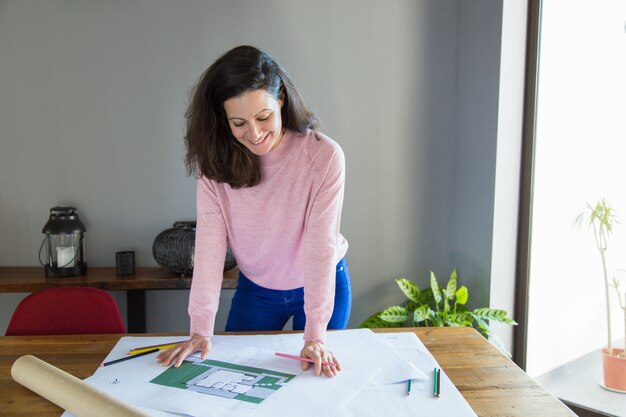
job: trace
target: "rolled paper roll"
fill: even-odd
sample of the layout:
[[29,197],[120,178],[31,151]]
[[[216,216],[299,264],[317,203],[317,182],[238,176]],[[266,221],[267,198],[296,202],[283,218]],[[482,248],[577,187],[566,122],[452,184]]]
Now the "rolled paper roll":
[[11,376],[15,381],[78,417],[103,417],[107,416],[130,417],[148,417],[148,415],[133,407],[89,385],[78,378],[32,355],[24,355],[16,360],[11,369]]

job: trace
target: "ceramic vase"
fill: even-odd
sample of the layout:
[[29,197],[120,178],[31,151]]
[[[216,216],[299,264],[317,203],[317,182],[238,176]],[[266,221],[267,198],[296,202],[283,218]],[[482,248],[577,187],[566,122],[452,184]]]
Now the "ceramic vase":
[[[160,266],[168,271],[178,275],[187,276],[191,276],[193,272],[194,262],[195,236],[196,221],[179,221],[174,224],[172,228],[165,230],[157,235],[154,241],[152,250],[154,259]],[[229,248],[227,251],[224,266],[224,271],[232,268],[236,266],[236,261]]]

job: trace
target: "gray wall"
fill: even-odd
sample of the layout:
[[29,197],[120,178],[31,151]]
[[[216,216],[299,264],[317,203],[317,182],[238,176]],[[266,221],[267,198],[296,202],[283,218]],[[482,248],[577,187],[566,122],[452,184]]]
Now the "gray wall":
[[[49,208],[62,203],[77,206],[86,226],[86,257],[90,266],[113,266],[115,250],[136,250],[138,265],[155,265],[151,255],[153,237],[176,221],[195,218],[195,181],[184,174],[182,134],[188,93],[202,71],[224,51],[243,42],[265,49],[286,67],[309,104],[321,115],[323,130],[343,147],[347,161],[347,180],[342,229],[351,246],[348,254],[355,300],[350,324],[353,328],[374,311],[403,300],[392,279],[403,275],[426,287],[428,269],[446,277],[454,265],[459,269],[473,305],[489,304],[502,1],[481,0],[305,1],[132,1],[6,0],[0,4],[0,265],[37,265],[37,254]],[[187,291],[148,291],[148,331],[188,331]],[[4,332],[13,308],[26,294],[0,294],[0,332]],[[216,329],[222,330],[232,291],[224,291]],[[115,293],[119,303],[124,303],[124,293]]]

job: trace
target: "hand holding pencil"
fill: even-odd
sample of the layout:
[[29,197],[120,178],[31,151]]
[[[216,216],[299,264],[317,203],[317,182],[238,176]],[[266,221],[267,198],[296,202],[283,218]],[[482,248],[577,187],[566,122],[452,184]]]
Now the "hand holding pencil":
[[[306,341],[303,348],[300,353],[300,357],[311,359],[314,367],[316,376],[320,376],[322,372],[328,377],[332,378],[337,375],[340,370],[341,372],[341,366],[338,360],[334,357],[333,353],[328,350],[323,343],[316,341]],[[311,365],[311,363],[304,361],[302,364],[302,370],[308,370]],[[335,366],[324,365],[324,363],[333,363]]]

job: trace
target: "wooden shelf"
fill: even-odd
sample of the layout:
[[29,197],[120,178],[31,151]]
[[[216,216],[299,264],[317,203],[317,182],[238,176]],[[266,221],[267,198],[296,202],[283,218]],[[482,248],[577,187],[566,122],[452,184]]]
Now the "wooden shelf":
[[[173,274],[158,267],[141,267],[136,269],[136,274],[131,276],[117,276],[114,267],[88,267],[87,274],[76,277],[46,277],[43,267],[0,267],[0,293],[27,292],[32,292],[51,287],[78,286],[94,287],[106,290],[145,290],[168,289],[189,289],[191,285],[191,277],[184,277]],[[222,284],[222,289],[232,289],[236,288],[239,269],[236,267],[225,272]]]
[[[159,267],[138,267],[134,276],[118,276],[114,267],[88,267],[87,274],[75,277],[45,277],[44,267],[8,267],[0,267],[0,293],[33,292],[47,288],[77,286],[97,288],[110,291],[121,290],[126,291],[127,317],[128,329],[129,333],[146,333],[146,307],[145,290],[190,289],[192,277],[182,277],[166,271]],[[222,289],[236,289],[239,268],[236,267],[224,272],[224,278],[222,282]]]

